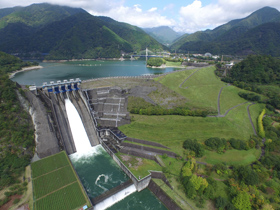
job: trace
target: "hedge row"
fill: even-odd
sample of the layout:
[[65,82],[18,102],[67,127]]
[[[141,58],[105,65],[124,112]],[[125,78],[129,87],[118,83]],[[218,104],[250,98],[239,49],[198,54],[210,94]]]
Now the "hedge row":
[[209,111],[205,110],[190,110],[186,108],[182,108],[166,109],[156,106],[152,107],[146,108],[132,108],[130,111],[130,113],[134,114],[147,115],[172,115],[191,116],[197,116],[206,117],[209,113]]
[[263,111],[261,113],[258,118],[258,132],[260,137],[265,138],[265,133],[263,125],[263,120],[262,120],[265,113],[265,109],[263,109]]

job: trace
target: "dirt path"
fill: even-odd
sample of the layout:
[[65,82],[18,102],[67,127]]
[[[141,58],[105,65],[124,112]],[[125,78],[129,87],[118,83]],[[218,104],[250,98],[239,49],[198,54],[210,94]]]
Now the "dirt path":
[[[193,75],[199,70],[202,68],[199,68],[195,71],[184,80],[179,86],[179,88],[182,88],[182,85]],[[187,88],[186,86],[185,88]]]
[[220,98],[222,91],[225,87],[222,87],[219,92],[218,97],[217,104],[218,112],[218,116],[220,116]]

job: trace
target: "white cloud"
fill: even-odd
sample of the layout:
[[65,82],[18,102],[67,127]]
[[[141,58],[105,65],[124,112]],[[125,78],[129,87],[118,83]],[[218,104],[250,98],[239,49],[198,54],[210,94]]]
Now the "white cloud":
[[168,4],[170,5],[166,5],[163,9],[163,11],[172,10],[174,9],[175,5],[173,4]]
[[148,12],[153,12],[157,10],[157,7],[154,7],[150,9],[149,8]]
[[[153,7],[148,10],[143,10],[140,4],[129,7],[124,5],[127,0],[23,0],[1,0],[0,7],[1,8],[16,6],[26,6],[35,3],[45,2],[54,4],[65,5],[73,7],[79,7],[84,9],[94,15],[108,16],[118,21],[125,22],[142,27],[170,26],[178,31],[189,32],[193,32],[210,28],[211,29],[227,22],[231,20],[245,17],[256,10],[266,6],[274,7],[280,10],[280,0],[213,0],[214,3],[203,5],[203,0],[194,0],[191,4],[183,6],[179,9],[175,10],[179,3],[175,5],[173,2],[167,5],[160,7]],[[171,15],[174,17],[168,17],[163,14]]]
[[127,22],[127,23],[141,27],[147,27],[168,26],[172,26],[176,24],[177,23],[173,20],[161,15],[161,14],[157,12],[157,8],[153,8],[149,10],[145,11],[143,11],[140,7],[140,5],[134,5],[133,7],[129,7],[121,6],[112,8],[105,14],[98,11],[92,11],[93,16],[94,15],[105,15],[110,17],[118,21],[123,22]]
[[220,0],[215,4],[203,5],[201,0],[194,0],[191,4],[181,7],[179,12],[180,16],[179,21],[175,29],[178,31],[182,31],[191,33],[197,31],[207,29],[211,29],[228,22],[229,21],[235,19],[243,18],[247,16],[253,12],[263,7],[268,6],[274,7],[280,9],[280,1],[278,0]]

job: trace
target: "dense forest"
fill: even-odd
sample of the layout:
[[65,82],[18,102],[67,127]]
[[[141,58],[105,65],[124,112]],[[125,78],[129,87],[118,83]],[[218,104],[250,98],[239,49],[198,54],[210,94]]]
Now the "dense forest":
[[[25,112],[20,103],[16,91],[17,91],[24,96],[24,91],[18,88],[14,82],[9,79],[8,73],[15,71],[27,66],[35,65],[36,63],[25,62],[15,57],[2,52],[0,52],[0,128],[0,190],[14,183],[19,183],[18,177],[22,174],[26,166],[29,164],[34,152],[34,130],[32,120],[27,112]],[[9,200],[9,196],[13,194],[5,194],[6,198],[0,202],[0,206]]]
[[[234,84],[234,85],[243,89],[249,90],[265,96],[269,98],[269,99],[261,102],[268,104],[267,105],[270,110],[271,106],[277,109],[280,109],[280,94],[279,90],[280,74],[280,59],[269,56],[251,55],[239,63],[233,66],[226,78],[222,78],[223,81]],[[257,94],[247,94],[239,93],[240,96],[251,101],[261,101]]]

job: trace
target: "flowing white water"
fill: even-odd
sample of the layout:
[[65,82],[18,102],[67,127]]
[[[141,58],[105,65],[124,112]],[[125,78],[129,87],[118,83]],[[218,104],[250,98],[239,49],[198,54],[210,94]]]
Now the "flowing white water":
[[111,206],[123,199],[129,195],[137,191],[133,183],[132,185],[124,189],[108,198],[101,202],[97,204],[94,208],[96,210],[102,210],[106,209]]
[[72,134],[76,149],[78,153],[80,152],[84,152],[90,149],[91,147],[91,145],[86,132],[84,126],[80,117],[75,107],[70,100],[71,99],[65,99],[65,105],[68,118]]
[[[68,118],[72,134],[76,148],[77,152],[76,153],[71,155],[71,159],[75,161],[80,160],[86,161],[86,158],[93,155],[97,155],[99,149],[98,149],[101,145],[96,146],[92,148],[81,119],[75,107],[69,99],[65,99],[65,105]],[[132,185],[126,188],[106,199],[94,207],[95,210],[102,210],[107,208],[113,205],[119,201],[123,199],[132,193],[136,191],[136,189],[134,185],[132,183]],[[104,190],[107,191],[108,189],[99,184],[100,180],[103,176],[104,180],[105,178],[104,182],[107,183],[109,178],[109,176],[104,174],[100,174],[95,181],[95,184]]]

